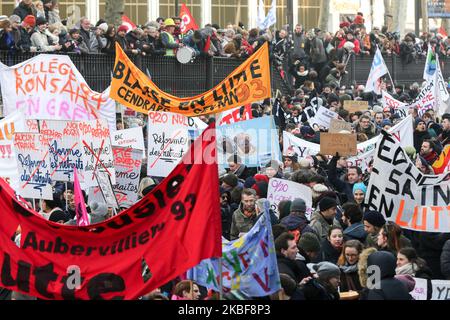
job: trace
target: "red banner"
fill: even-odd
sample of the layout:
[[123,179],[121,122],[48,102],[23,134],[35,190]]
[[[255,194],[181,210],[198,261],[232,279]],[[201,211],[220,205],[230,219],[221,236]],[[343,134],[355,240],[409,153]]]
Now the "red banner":
[[[133,206],[114,217],[101,223],[84,227],[68,226],[46,221],[36,212],[23,207],[16,199],[14,192],[4,180],[0,179],[0,267],[0,286],[44,299],[135,299],[166,283],[199,263],[202,259],[221,256],[221,222],[219,200],[217,161],[199,161],[198,155],[216,157],[214,128],[205,130],[188,151],[180,164],[154,190]],[[12,237],[20,225],[21,231],[20,249],[13,241]],[[146,273],[147,277],[142,276],[145,265]]]
[[180,12],[181,25],[180,28],[182,33],[186,33],[190,30],[198,30],[199,28],[191,14],[190,11],[185,4],[182,4]]

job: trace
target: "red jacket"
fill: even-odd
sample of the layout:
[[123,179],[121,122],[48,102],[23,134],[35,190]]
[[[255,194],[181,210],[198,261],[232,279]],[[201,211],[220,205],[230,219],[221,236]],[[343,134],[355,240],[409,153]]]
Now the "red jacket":
[[[358,40],[357,39],[353,39],[353,41],[351,41],[355,46],[353,50],[356,54],[359,54],[360,52],[360,44]],[[338,48],[342,48],[344,45],[348,40],[345,37],[340,43],[338,46]]]

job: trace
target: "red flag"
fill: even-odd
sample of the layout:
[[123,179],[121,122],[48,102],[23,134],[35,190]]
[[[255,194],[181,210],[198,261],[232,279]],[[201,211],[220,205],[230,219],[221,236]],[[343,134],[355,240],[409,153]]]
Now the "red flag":
[[88,215],[86,207],[80,185],[79,181],[76,167],[74,167],[74,195],[75,205],[76,221],[78,226],[86,226],[90,224]]
[[126,15],[122,15],[122,25],[123,25],[127,26],[128,30],[126,31],[128,32],[137,28],[137,27]]
[[189,10],[185,4],[182,4],[180,12],[180,19],[182,20],[180,28],[182,33],[186,33],[190,30],[198,30],[199,28],[196,23]]
[[209,35],[208,37],[205,44],[204,48],[204,52],[207,53],[208,53],[209,50],[211,46],[211,38]]
[[441,26],[438,31],[438,34],[441,35],[444,39],[448,37],[447,33],[446,32],[445,28],[444,28]]

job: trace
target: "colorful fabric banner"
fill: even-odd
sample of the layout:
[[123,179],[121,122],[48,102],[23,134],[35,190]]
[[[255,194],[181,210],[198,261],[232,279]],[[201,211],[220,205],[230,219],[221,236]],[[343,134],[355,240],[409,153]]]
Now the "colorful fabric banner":
[[179,114],[163,112],[149,112],[148,134],[147,137],[148,142],[147,169],[147,176],[165,177],[173,170],[182,158],[189,145],[188,118]]
[[268,162],[272,159],[281,160],[281,156],[279,150],[278,134],[272,117],[265,116],[260,118],[256,118],[252,120],[238,122],[230,125],[226,125],[217,127],[218,159],[220,164],[227,165],[229,156],[236,154],[241,158],[243,165],[255,167]]
[[106,119],[110,128],[113,132],[116,127],[115,101],[109,98],[109,88],[102,93],[95,92],[89,87],[81,74],[67,55],[40,54],[19,64],[9,67],[0,62],[0,80],[5,116],[17,110],[23,109],[27,119],[45,119],[78,121],[95,119],[99,118]]
[[120,46],[116,43],[116,59],[111,86],[110,97],[114,99],[121,104],[139,112],[146,114],[150,111],[161,111],[179,113],[189,116],[193,116],[220,112],[266,98],[270,98],[271,92],[268,44],[266,43],[214,88],[202,94],[192,97],[180,98],[169,94],[163,91],[150,79],[132,63]]
[[75,214],[76,218],[77,226],[86,226],[90,224],[85,202],[83,195],[78,178],[78,175],[76,167],[73,168],[74,172],[73,171],[74,179],[74,192],[75,210]]
[[186,33],[191,30],[198,30],[199,28],[195,21],[195,20],[191,14],[190,10],[187,8],[186,4],[182,3],[179,16],[181,20],[181,22],[180,29],[183,34]]
[[[194,161],[196,153],[207,154],[215,152],[214,128],[206,130],[198,145],[199,150],[188,150],[186,158],[170,175],[140,201],[118,215],[94,226],[77,227],[58,224],[45,220],[35,211],[25,208],[16,198],[14,192],[4,181],[0,179],[0,243],[1,287],[20,292],[42,299],[115,299],[135,299],[163,285],[209,257],[221,257],[221,222],[218,184],[217,163],[205,161]],[[20,248],[10,239],[20,224],[21,228]],[[143,262],[150,268],[150,278],[142,278]],[[72,276],[75,267],[80,278]],[[79,286],[74,285],[76,280],[80,281]]]
[[432,164],[432,167],[435,174],[439,174],[450,171],[450,145],[446,145],[436,161]]
[[[238,122],[242,121],[251,120],[253,119],[251,104],[248,104],[242,107],[239,107],[225,111],[216,115],[216,120],[219,126],[232,124]],[[244,108],[242,114],[241,116],[241,108]]]
[[187,278],[195,281],[201,285],[216,291],[220,292],[220,277],[222,276],[223,287],[223,292],[227,293],[233,290],[238,290],[249,297],[257,297],[266,296],[276,292],[280,289],[280,282],[271,226],[268,210],[266,210],[249,232],[240,238],[230,242],[224,241],[222,244],[222,275],[220,273],[219,259],[212,259],[204,260],[194,268],[187,272]]
[[365,88],[364,92],[370,92],[374,91],[377,94],[381,94],[381,85],[380,78],[390,71],[387,67],[382,56],[380,49],[377,47],[372,64],[370,71]]
[[409,158],[395,137],[391,133],[382,132],[381,138],[377,145],[371,174],[365,200],[368,209],[380,212],[389,220],[394,222],[403,228],[417,231],[432,232],[450,232],[450,218],[448,211],[450,183],[448,179],[448,174],[434,175],[423,175]]
[[19,174],[19,186],[15,191],[24,198],[43,199],[53,200],[50,162],[49,157],[49,153],[47,145],[42,143],[44,139],[41,134],[31,133],[19,133],[15,132],[13,140],[14,146],[14,151],[16,155]]

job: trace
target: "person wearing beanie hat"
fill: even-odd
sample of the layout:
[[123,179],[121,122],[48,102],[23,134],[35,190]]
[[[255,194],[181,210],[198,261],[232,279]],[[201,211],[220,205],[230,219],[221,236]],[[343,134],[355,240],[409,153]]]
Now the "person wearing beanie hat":
[[278,204],[279,219],[281,220],[289,215],[291,211],[290,209],[292,202],[291,200],[281,200]]
[[108,24],[105,22],[98,25],[100,26],[96,27],[101,30],[102,30],[102,31],[105,35],[108,29]]
[[309,280],[306,284],[300,286],[302,293],[304,294],[305,300],[324,301],[336,301],[340,300],[338,289],[340,284],[340,277],[341,273],[339,267],[332,263],[324,261],[319,263],[312,266],[313,271],[317,274],[318,278]]
[[378,251],[369,255],[367,261],[367,276],[372,277],[374,269],[378,270],[378,277],[377,281],[367,281],[367,287],[368,289],[364,298],[367,300],[413,300],[406,286],[399,280],[395,278],[396,258],[391,252],[385,251]]
[[223,190],[228,191],[229,191],[238,185],[238,179],[236,175],[232,173],[227,173],[222,179],[222,184],[221,186]]
[[268,177],[269,179],[275,177],[276,177],[280,178],[279,171],[280,166],[279,162],[275,160],[271,160],[265,167],[265,172],[264,172]]
[[293,212],[300,213],[304,214],[306,211],[306,204],[304,200],[300,198],[295,198],[292,202],[290,210],[291,214]]
[[269,177],[267,175],[263,174],[256,174],[254,177],[255,183],[258,182],[265,182],[269,183]]
[[383,130],[387,131],[392,127],[392,123],[390,119],[384,119],[380,124],[381,129],[385,129]]
[[122,32],[128,33],[126,32],[128,32],[128,28],[127,26],[122,24],[123,25],[120,25],[117,29],[117,33]]
[[[36,19],[36,31],[31,36],[31,42],[32,46],[37,48],[37,51],[42,52],[48,52],[59,51],[62,47],[57,41],[53,40],[48,36],[48,21],[44,18],[40,17]],[[49,43],[50,40],[54,42]]]
[[416,152],[415,148],[411,146],[406,146],[408,147],[404,147],[404,149],[408,157],[409,157],[411,161],[415,162],[416,160],[417,155]]
[[408,292],[409,292],[413,291],[416,285],[416,282],[412,276],[408,274],[399,274],[394,276],[395,278],[396,279],[400,281],[406,288]]
[[316,207],[318,203],[317,200],[323,193],[329,191],[328,187],[326,185],[319,183],[317,184],[315,184],[312,188],[312,193],[313,207]]
[[366,195],[367,188],[365,184],[361,182],[357,183],[356,182],[353,186],[353,192],[354,200],[359,206],[363,207],[364,203],[365,193]]
[[34,28],[36,24],[36,19],[33,15],[29,15],[25,17],[22,22],[22,26],[27,25],[25,26],[29,26]]
[[372,247],[377,248],[377,240],[379,232],[384,225],[385,225],[386,221],[384,217],[380,212],[374,211],[366,211],[363,216],[363,222],[365,231],[368,235],[366,239],[365,246],[368,247]]
[[335,219],[337,208],[337,203],[335,199],[329,197],[325,197],[319,201],[319,210],[317,210],[312,214],[310,226],[319,237],[322,241],[326,239],[329,231],[333,225],[339,226],[339,222]]
[[295,234],[296,238],[296,242],[302,234],[308,233],[314,233],[314,230],[309,226],[309,222],[305,214],[307,209],[306,204],[304,200],[300,198],[295,198],[292,202],[290,210],[290,214],[282,219],[280,223],[286,226],[288,230]]

